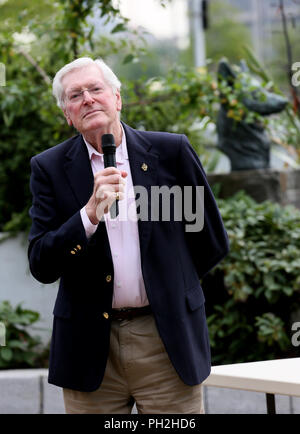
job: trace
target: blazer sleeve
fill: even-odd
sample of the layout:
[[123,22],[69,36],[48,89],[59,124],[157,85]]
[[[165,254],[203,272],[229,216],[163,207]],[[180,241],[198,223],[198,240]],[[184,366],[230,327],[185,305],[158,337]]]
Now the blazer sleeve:
[[43,283],[51,283],[60,278],[63,272],[75,265],[74,261],[78,261],[78,257],[84,254],[88,242],[82,222],[80,210],[73,215],[68,220],[63,221],[61,213],[57,205],[53,189],[52,184],[46,172],[39,163],[37,157],[31,158],[31,170],[30,187],[33,198],[32,206],[29,212],[32,222],[29,238],[28,256],[31,273],[37,280]]
[[[179,170],[182,186],[190,186],[196,190],[194,186],[203,186],[204,196],[204,202],[193,191],[193,205],[196,210],[200,210],[203,214],[203,224],[198,232],[185,232],[186,240],[200,279],[222,260],[229,253],[229,240],[222,219],[212,192],[207,180],[206,174],[198,157],[188,140],[183,134],[179,157]],[[200,202],[198,208],[194,206],[196,201]],[[185,220],[185,227],[189,223]]]

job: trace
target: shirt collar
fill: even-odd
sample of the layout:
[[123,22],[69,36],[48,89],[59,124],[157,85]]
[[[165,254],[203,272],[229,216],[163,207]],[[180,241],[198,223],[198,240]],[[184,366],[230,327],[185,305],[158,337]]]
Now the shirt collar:
[[[116,162],[119,164],[124,164],[126,159],[127,161],[128,159],[127,146],[126,140],[126,136],[122,125],[121,124],[122,132],[122,138],[121,143],[116,149]],[[85,138],[86,137],[82,136],[87,148],[89,156],[90,162],[92,159],[94,154],[95,155],[100,157],[102,162],[103,162],[103,154],[99,153]]]

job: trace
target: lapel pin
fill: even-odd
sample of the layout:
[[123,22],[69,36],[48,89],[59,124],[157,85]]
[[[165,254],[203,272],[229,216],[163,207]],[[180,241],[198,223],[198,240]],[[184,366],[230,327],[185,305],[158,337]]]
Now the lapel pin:
[[141,168],[143,171],[147,171],[148,167],[146,163],[143,163],[141,167]]

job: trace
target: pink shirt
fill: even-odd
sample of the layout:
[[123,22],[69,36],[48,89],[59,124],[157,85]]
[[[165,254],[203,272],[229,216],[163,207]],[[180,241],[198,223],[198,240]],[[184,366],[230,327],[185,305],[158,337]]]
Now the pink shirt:
[[[135,207],[131,202],[135,200],[133,193],[133,186],[127,150],[126,137],[123,129],[122,141],[116,150],[116,158],[117,168],[127,172],[125,191],[125,198],[119,202],[119,214],[116,219],[111,219],[109,213],[104,215],[105,222],[109,240],[114,269],[114,284],[112,308],[135,307],[141,307],[149,304],[142,275],[141,267],[140,248],[137,219],[132,217],[132,210],[136,217]],[[93,174],[104,169],[103,155],[98,152],[84,139],[87,147],[91,163]],[[87,216],[85,207],[81,209],[81,217],[88,239],[96,230],[98,225],[93,225]],[[125,218],[128,214],[128,207],[130,207],[130,218]]]

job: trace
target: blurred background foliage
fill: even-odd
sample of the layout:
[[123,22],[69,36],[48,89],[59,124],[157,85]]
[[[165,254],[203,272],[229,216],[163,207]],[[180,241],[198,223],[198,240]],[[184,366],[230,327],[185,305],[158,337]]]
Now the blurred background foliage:
[[[260,121],[264,123],[276,144],[293,153],[294,158],[299,159],[300,136],[299,118],[293,99],[284,112],[267,120],[256,115],[255,120],[241,104],[244,90],[237,79],[234,89],[219,81],[216,73],[218,61],[223,57],[236,64],[242,59],[246,59],[251,72],[260,80],[262,87],[275,92],[289,92],[282,35],[278,34],[278,60],[275,65],[269,64],[272,75],[257,60],[253,53],[248,29],[238,21],[236,8],[226,6],[222,0],[211,2],[212,11],[210,26],[206,33],[208,62],[206,69],[198,70],[193,67],[192,45],[181,50],[169,41],[150,41],[147,31],[131,30],[128,19],[122,16],[118,3],[110,0],[42,0],[11,0],[0,3],[0,60],[6,67],[6,86],[0,89],[0,230],[15,233],[28,230],[30,225],[28,210],[31,204],[31,195],[29,191],[30,157],[76,134],[67,124],[51,93],[51,80],[58,69],[75,58],[86,55],[103,58],[113,69],[122,81],[123,108],[122,119],[134,128],[185,133],[199,155],[207,173],[214,170],[220,157],[216,144],[215,124],[221,97],[226,98],[231,108],[230,116],[237,121],[249,117],[248,122]],[[292,353],[289,338],[290,322],[297,309],[299,294],[299,212],[269,203],[257,204],[244,194],[228,200],[219,200],[220,209],[232,244],[230,254],[209,279],[217,279],[219,289],[217,296],[215,291],[206,290],[208,315],[214,363],[224,363],[255,360],[276,357]],[[293,46],[297,43],[298,35],[294,31],[292,35]],[[6,351],[3,363],[12,356]],[[158,0],[164,7],[169,1]],[[236,70],[241,79],[242,74],[237,65]],[[3,309],[13,309],[3,305]]]
[[34,329],[33,326],[39,319],[39,313],[32,310],[23,308],[21,304],[13,307],[9,301],[2,301],[0,304],[0,319],[1,323],[5,328],[5,345],[0,352],[0,369],[10,369],[39,368],[46,367],[48,363],[49,351],[49,347],[45,348],[41,341],[40,337],[35,335],[38,329]]
[[[242,191],[227,199],[218,199],[218,204],[230,241],[230,253],[203,282],[206,298],[206,306],[212,349],[213,364],[246,362],[269,359],[298,356],[298,349],[291,345],[291,325],[300,318],[299,302],[300,292],[300,211],[292,206],[284,206],[268,201],[258,203]],[[216,294],[213,288],[224,288]]]

